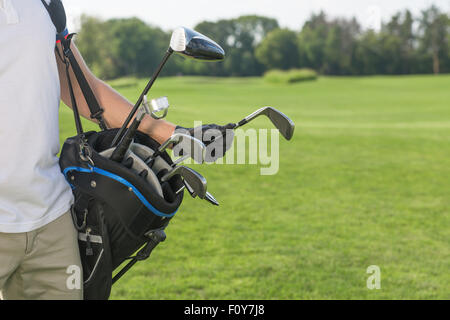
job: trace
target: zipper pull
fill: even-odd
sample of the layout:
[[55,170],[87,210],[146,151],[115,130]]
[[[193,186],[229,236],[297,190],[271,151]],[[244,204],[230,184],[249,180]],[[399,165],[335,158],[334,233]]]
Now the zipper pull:
[[86,231],[86,256],[92,256],[93,254],[93,250],[91,246],[90,236],[91,228],[87,228]]

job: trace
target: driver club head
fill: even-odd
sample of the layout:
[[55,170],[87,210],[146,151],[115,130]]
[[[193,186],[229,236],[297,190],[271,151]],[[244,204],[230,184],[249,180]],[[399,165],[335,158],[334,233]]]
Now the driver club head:
[[222,47],[209,38],[191,29],[183,27],[177,27],[172,34],[170,44],[170,48],[175,52],[184,56],[198,60],[215,61],[223,60],[225,57],[225,53]]

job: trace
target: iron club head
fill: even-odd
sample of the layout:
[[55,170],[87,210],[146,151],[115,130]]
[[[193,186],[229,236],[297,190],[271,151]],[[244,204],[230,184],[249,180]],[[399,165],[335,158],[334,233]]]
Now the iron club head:
[[161,178],[161,181],[164,182],[169,180],[176,175],[180,175],[189,185],[193,191],[199,198],[203,199],[206,197],[207,187],[207,182],[205,178],[199,173],[192,169],[185,166],[177,166]]
[[269,107],[264,107],[259,109],[248,116],[242,120],[236,125],[235,129],[246,124],[261,115],[264,115],[268,117],[276,128],[278,129],[285,139],[290,140],[292,137],[294,132],[295,126],[294,122],[288,117],[284,114],[276,109],[268,106]]

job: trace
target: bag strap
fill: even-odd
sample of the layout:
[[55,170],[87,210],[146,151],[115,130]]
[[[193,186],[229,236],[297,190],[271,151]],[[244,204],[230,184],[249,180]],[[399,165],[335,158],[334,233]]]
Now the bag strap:
[[74,111],[78,134],[83,132],[79,115],[78,108],[77,108],[69,71],[69,65],[71,66],[85,99],[91,113],[90,118],[98,121],[101,130],[106,130],[107,128],[103,118],[103,113],[104,111],[100,106],[85,76],[70,47],[71,41],[74,34],[68,34],[66,27],[66,16],[63,4],[60,0],[41,0],[57,30],[57,40],[60,41],[63,47],[64,62],[66,65],[66,74],[68,78],[69,89],[71,97],[72,107]]
[[[71,100],[72,108],[74,113],[74,117],[76,126],[77,133],[78,135],[82,135],[84,131],[83,130],[81,120],[79,113],[78,108],[75,97],[69,69],[70,69],[70,62],[66,55],[65,50],[64,51],[64,58],[60,57],[63,61],[65,65],[66,75],[68,82],[70,96]],[[72,35],[69,35],[69,36],[65,41],[64,43],[69,42],[69,47]],[[60,53],[57,50],[58,54]]]
[[59,34],[63,33],[66,28],[66,16],[64,7],[61,1],[59,0],[41,0],[41,1],[48,12],[52,21],[56,28],[57,32],[57,34]]
[[[84,96],[88,106],[91,113],[90,118],[98,121],[101,130],[106,130],[107,127],[104,121],[103,116],[104,109],[101,108],[87,80],[70,47],[71,42],[72,38],[75,34],[70,34],[69,36],[61,40],[64,56],[69,63],[71,67],[79,85]],[[70,76],[69,78],[69,84],[70,82]]]

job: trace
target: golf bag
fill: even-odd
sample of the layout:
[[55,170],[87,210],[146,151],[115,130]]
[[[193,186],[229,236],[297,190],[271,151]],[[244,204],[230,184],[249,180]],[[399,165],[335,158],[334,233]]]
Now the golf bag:
[[[108,299],[112,284],[117,280],[138,261],[148,258],[154,247],[165,239],[164,229],[177,211],[183,200],[183,192],[177,194],[174,190],[179,190],[184,186],[180,176],[175,176],[168,181],[160,184],[157,176],[149,167],[146,171],[143,158],[148,157],[159,147],[159,143],[142,133],[138,132],[130,149],[127,153],[125,162],[121,163],[110,160],[111,144],[118,130],[106,128],[101,109],[70,47],[71,35],[66,31],[65,24],[66,19],[63,6],[60,0],[42,1],[49,13],[58,33],[57,39],[61,42],[63,49],[62,54],[57,50],[59,57],[66,65],[66,72],[77,131],[77,135],[66,140],[62,149],[59,162],[62,171],[73,190],[75,201],[71,210],[75,225],[79,233],[79,246],[83,269],[84,287],[84,299]],[[69,71],[71,67],[89,107],[92,118],[97,120],[103,131],[97,132],[83,132]],[[157,158],[162,169],[159,174],[164,174],[173,162],[166,152]],[[113,278],[113,271],[127,260],[131,261]]]

